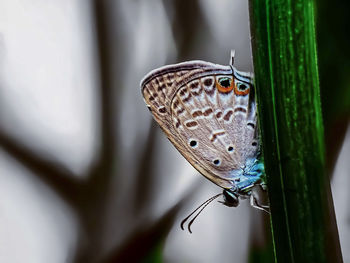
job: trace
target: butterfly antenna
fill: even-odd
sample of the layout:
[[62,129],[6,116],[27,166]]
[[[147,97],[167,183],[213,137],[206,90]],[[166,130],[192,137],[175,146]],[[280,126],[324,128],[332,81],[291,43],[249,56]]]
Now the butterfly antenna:
[[230,64],[228,65],[233,66],[234,65],[235,51],[236,50],[231,50],[230,59]]
[[189,222],[188,229],[191,234],[192,232],[190,228],[194,221],[205,208],[206,206],[221,195],[223,194],[221,193],[220,193],[216,195],[212,197],[211,197],[204,202],[200,205],[191,213],[184,219],[182,221],[180,225],[182,230],[184,230],[184,223],[195,213],[199,210],[199,211],[195,217]]

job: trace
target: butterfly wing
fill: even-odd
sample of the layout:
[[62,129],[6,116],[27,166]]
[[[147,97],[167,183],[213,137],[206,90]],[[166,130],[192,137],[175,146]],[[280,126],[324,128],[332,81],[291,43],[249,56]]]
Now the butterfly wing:
[[223,188],[232,188],[234,184],[235,172],[243,168],[247,158],[256,156],[258,148],[257,140],[256,109],[254,98],[249,95],[252,90],[250,76],[234,69],[229,66],[224,66],[202,61],[192,61],[163,67],[149,73],[141,82],[142,92],[146,103],[154,117],[169,139],[186,159],[202,174],[210,180]]

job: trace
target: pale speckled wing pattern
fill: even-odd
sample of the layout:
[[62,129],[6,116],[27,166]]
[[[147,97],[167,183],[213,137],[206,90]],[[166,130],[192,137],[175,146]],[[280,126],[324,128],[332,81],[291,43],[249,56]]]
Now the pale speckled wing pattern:
[[234,180],[239,178],[235,177],[235,171],[244,169],[247,158],[256,158],[258,150],[256,106],[251,81],[251,76],[247,73],[240,72],[231,67],[200,61],[190,61],[160,68],[150,72],[141,82],[142,92],[146,103],[158,123],[170,140],[185,158],[202,174],[210,180],[221,187],[227,189],[234,187]]

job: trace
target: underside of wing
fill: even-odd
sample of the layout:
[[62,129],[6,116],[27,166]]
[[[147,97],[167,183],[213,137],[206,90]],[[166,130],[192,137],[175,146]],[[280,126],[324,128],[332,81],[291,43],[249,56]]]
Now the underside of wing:
[[[239,176],[244,169],[248,158],[255,158],[258,150],[256,108],[254,99],[249,96],[250,90],[250,83],[245,83],[246,92],[240,92],[237,87],[243,84],[232,76],[234,75],[215,74],[193,79],[179,89],[174,96],[171,105],[173,126],[182,142],[186,154],[196,158],[199,166],[204,171],[203,174],[215,183],[224,188],[231,188],[236,180],[240,180]],[[231,84],[224,89],[220,89],[220,82]]]
[[[161,68],[151,72],[145,77],[141,84],[143,94],[146,103],[155,118],[170,140],[185,158],[201,173],[211,181],[224,188],[232,188],[235,178],[234,170],[244,169],[245,159],[256,154],[258,145],[256,139],[256,114],[255,103],[249,93],[238,90],[237,86],[240,82],[234,77],[234,70],[229,66],[225,66],[199,61],[191,61]],[[230,87],[221,87],[220,81],[226,81],[230,83]],[[249,89],[251,83],[245,83]]]

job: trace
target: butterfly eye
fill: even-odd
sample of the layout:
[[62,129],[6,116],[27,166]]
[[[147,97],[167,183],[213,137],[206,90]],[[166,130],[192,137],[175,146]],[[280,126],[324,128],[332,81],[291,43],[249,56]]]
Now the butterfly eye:
[[239,200],[237,195],[227,190],[225,190],[223,191],[224,203],[225,205],[231,207],[237,207],[239,203]]
[[235,149],[231,146],[230,146],[226,149],[230,152],[231,152]]
[[253,146],[257,146],[257,142],[253,142],[252,145]]

